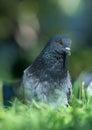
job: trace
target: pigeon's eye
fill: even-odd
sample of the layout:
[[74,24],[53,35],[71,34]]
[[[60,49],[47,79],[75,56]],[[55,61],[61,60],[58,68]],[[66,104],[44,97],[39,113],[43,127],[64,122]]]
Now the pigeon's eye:
[[60,40],[57,41],[57,42],[62,45],[62,41]]

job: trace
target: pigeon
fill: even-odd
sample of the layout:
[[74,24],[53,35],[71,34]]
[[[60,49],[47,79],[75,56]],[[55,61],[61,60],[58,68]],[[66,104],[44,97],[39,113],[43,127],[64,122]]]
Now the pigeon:
[[55,108],[57,108],[61,106],[66,107],[69,103],[70,98],[72,94],[72,87],[70,75],[68,70],[67,57],[71,54],[70,47],[72,42],[71,41],[68,37],[59,35],[58,35],[51,38],[50,39],[44,48],[39,55],[34,61],[28,68],[24,70],[23,79],[22,84],[23,82],[23,87],[25,99],[26,104],[27,103],[31,103],[33,99],[34,100],[37,102],[41,103],[45,103]]

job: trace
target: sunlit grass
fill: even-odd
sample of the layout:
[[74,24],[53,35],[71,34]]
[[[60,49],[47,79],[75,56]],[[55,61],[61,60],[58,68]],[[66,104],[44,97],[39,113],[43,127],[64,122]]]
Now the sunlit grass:
[[67,108],[60,107],[58,110],[55,110],[49,106],[45,104],[40,104],[40,105],[34,101],[33,102],[31,105],[25,105],[18,101],[17,99],[13,102],[12,107],[4,108],[2,105],[0,108],[0,130],[72,130],[74,129],[79,130],[83,129],[84,130],[91,130],[92,128],[92,100],[91,96],[86,102],[84,102],[85,98],[84,89],[82,83],[82,90],[81,95],[82,93],[82,99],[78,99],[74,96],[73,96],[71,105]]

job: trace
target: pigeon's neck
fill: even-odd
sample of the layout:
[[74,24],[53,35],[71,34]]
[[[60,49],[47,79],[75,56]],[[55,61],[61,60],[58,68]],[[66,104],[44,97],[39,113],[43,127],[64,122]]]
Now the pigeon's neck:
[[57,75],[65,75],[63,76],[67,75],[67,65],[68,67],[67,62],[67,55],[64,53],[54,53],[56,52],[50,53],[46,53],[46,51],[44,56],[43,54],[43,58],[45,62],[45,65],[46,69],[50,71],[50,73]]
[[31,71],[35,72],[36,70],[36,73],[40,71],[41,72],[47,73],[48,74],[49,73],[54,76],[61,76],[62,75],[64,77],[68,76],[67,75],[67,55],[65,53],[59,54],[60,53],[55,54],[57,53],[52,53],[48,52],[44,51],[46,52],[41,53],[36,60],[37,61],[34,61],[33,65],[31,67]]
[[68,66],[67,61],[68,63],[67,55],[64,53],[61,54],[56,56],[55,57],[56,68],[60,68],[60,69],[62,73],[66,73],[68,68]]
[[65,53],[62,57],[62,61],[63,61],[62,65],[65,70],[69,69],[68,68],[68,58],[66,54]]

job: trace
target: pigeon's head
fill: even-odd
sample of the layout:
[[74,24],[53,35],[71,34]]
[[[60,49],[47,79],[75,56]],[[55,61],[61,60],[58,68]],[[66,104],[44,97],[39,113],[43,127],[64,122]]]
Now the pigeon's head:
[[64,36],[62,36],[58,35],[60,36],[55,36],[50,39],[48,45],[49,43],[50,49],[51,50],[54,52],[57,52],[59,54],[63,54],[70,55],[71,54],[70,51],[70,47],[72,42],[71,41],[68,37]]

